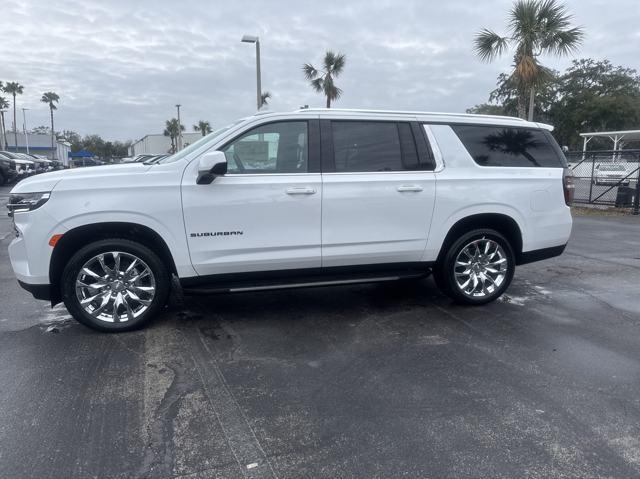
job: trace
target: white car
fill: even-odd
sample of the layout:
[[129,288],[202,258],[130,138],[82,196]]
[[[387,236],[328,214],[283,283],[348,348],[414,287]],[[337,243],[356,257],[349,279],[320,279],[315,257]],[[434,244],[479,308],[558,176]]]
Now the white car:
[[593,184],[598,185],[614,185],[619,184],[623,186],[627,186],[630,184],[630,180],[628,176],[627,170],[624,165],[617,163],[610,163],[608,164],[602,163],[597,165],[594,170],[593,180]]
[[437,285],[457,303],[483,304],[498,298],[508,288],[517,265],[561,255],[570,236],[572,221],[569,206],[573,185],[565,167],[567,161],[545,125],[507,117],[386,111],[306,109],[295,112],[260,114],[239,121],[217,131],[153,165],[135,163],[46,173],[22,182],[12,190],[8,207],[14,219],[16,235],[9,247],[12,267],[21,285],[37,298],[64,303],[72,315],[85,325],[104,331],[121,331],[140,327],[163,308],[173,287],[178,293],[215,293],[371,282],[424,277],[433,272]]

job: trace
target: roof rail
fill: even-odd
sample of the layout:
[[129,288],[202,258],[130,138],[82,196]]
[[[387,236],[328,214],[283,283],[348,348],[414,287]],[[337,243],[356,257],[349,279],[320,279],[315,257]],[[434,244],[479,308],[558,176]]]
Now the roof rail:
[[415,111],[387,110],[350,109],[322,108],[306,108],[297,110],[295,112],[319,111],[332,112],[355,113],[376,114],[399,115],[417,115],[442,116],[468,118],[480,118],[497,119],[495,118],[525,122],[528,121],[521,118],[507,116],[478,114],[456,113],[437,112]]

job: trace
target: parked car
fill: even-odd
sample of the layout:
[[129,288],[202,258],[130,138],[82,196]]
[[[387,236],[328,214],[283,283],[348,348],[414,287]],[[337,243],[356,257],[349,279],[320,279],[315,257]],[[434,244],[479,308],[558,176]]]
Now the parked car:
[[16,163],[12,160],[0,154],[0,186],[4,185],[16,179],[17,175]]
[[624,165],[617,163],[603,163],[596,165],[592,182],[596,185],[615,185],[619,183],[622,186],[628,186],[631,180],[627,177],[628,173]]
[[5,151],[0,151],[0,155],[11,160],[15,162],[16,166],[18,180],[28,176],[32,175],[36,173],[36,166],[35,162],[23,158],[16,153]]
[[37,298],[64,304],[77,321],[101,331],[122,331],[140,327],[162,310],[172,289],[178,294],[236,292],[424,278],[432,272],[438,286],[457,303],[481,305],[500,297],[512,281],[516,266],[562,254],[570,235],[572,223],[569,205],[574,187],[562,152],[550,133],[551,127],[514,118],[477,115],[313,109],[294,112],[262,114],[247,118],[217,131],[153,165],[135,163],[49,173],[23,181],[12,190],[8,205],[18,234],[9,247],[12,267],[21,285]]

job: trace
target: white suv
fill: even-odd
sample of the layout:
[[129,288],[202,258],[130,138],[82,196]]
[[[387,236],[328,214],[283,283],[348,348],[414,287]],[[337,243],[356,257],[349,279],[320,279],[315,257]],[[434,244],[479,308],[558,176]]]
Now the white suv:
[[511,282],[516,265],[560,255],[569,239],[572,223],[569,205],[573,187],[562,152],[544,125],[507,117],[411,112],[307,109],[295,112],[259,114],[228,125],[156,164],[135,163],[47,173],[21,182],[12,191],[8,207],[14,219],[16,236],[9,247],[12,266],[20,284],[37,298],[64,303],[72,315],[83,324],[104,331],[122,331],[141,326],[164,307],[172,289],[179,293],[214,293],[368,282],[424,277],[433,272],[437,285],[456,302],[481,305],[499,297]]

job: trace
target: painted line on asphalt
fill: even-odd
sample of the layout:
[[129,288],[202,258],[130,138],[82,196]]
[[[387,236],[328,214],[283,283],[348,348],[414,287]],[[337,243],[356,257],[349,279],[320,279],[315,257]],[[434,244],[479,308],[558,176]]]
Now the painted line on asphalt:
[[244,476],[251,479],[278,478],[270,462],[253,429],[226,381],[215,359],[215,352],[210,349],[205,338],[198,328],[193,327],[182,331],[199,377],[208,400],[214,410],[221,428],[226,436],[227,442],[241,469]]

